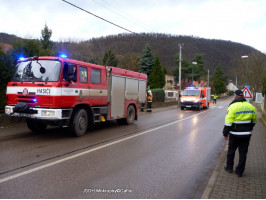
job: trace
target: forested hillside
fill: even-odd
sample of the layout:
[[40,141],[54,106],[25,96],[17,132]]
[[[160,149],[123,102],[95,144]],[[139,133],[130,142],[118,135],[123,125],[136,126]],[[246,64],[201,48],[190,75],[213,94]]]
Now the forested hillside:
[[[158,34],[154,33],[148,34],[144,33],[139,35],[127,34],[112,35],[106,37],[94,38],[87,41],[77,42],[78,41],[60,42],[54,43],[55,52],[66,52],[70,58],[101,64],[104,53],[109,50],[112,50],[115,54],[119,61],[118,66],[119,67],[136,70],[136,66],[144,48],[147,43],[151,44],[153,55],[159,57],[162,65],[167,69],[168,73],[171,73],[176,66],[174,57],[179,51],[178,44],[183,44],[182,52],[182,56],[188,60],[192,60],[196,53],[202,53],[205,61],[205,68],[210,69],[210,73],[214,72],[216,66],[220,64],[229,77],[235,61],[239,59],[242,56],[257,50],[253,48],[242,44],[229,41],[205,39],[191,36],[179,36],[164,34]],[[4,33],[0,33],[0,43],[5,43],[12,44],[12,42],[17,41],[19,38],[13,35],[9,35]]]

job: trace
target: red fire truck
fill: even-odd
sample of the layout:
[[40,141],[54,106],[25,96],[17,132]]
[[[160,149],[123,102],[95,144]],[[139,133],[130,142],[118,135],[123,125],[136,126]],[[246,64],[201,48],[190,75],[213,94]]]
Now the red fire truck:
[[75,136],[83,136],[86,132],[87,128],[92,127],[95,123],[107,120],[116,120],[121,124],[130,124],[137,120],[138,114],[138,104],[146,101],[147,75],[114,67],[102,66],[60,57],[32,57],[30,58],[20,59],[17,64],[15,73],[13,79],[8,83],[6,95],[7,105],[4,112],[9,115],[21,116],[26,118],[28,128],[36,133],[45,130],[48,125],[68,127]]

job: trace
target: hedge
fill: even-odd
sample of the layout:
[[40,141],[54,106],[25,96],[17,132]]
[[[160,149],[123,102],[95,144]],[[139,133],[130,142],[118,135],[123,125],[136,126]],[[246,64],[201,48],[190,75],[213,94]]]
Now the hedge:
[[164,89],[160,88],[158,89],[151,89],[153,97],[153,102],[165,102],[165,93]]

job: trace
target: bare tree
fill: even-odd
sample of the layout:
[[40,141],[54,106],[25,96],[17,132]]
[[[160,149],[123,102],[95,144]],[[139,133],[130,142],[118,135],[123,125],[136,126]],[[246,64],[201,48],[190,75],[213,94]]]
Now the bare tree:
[[262,90],[263,82],[263,78],[266,74],[266,55],[262,53],[255,51],[248,55],[248,58],[243,59],[239,58],[238,62],[236,63],[235,74],[237,74],[239,88],[241,88],[246,84],[246,80],[247,78],[247,83],[250,87],[250,89],[254,92],[261,92]]

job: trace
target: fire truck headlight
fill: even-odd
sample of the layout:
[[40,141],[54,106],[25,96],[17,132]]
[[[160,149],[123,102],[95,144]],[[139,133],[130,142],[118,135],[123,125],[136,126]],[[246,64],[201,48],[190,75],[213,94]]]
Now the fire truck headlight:
[[193,102],[199,102],[199,99],[197,99]]
[[11,114],[12,113],[12,109],[9,107],[5,107],[5,113],[7,114]]
[[55,111],[45,110],[44,109],[41,113],[42,116],[55,116]]

